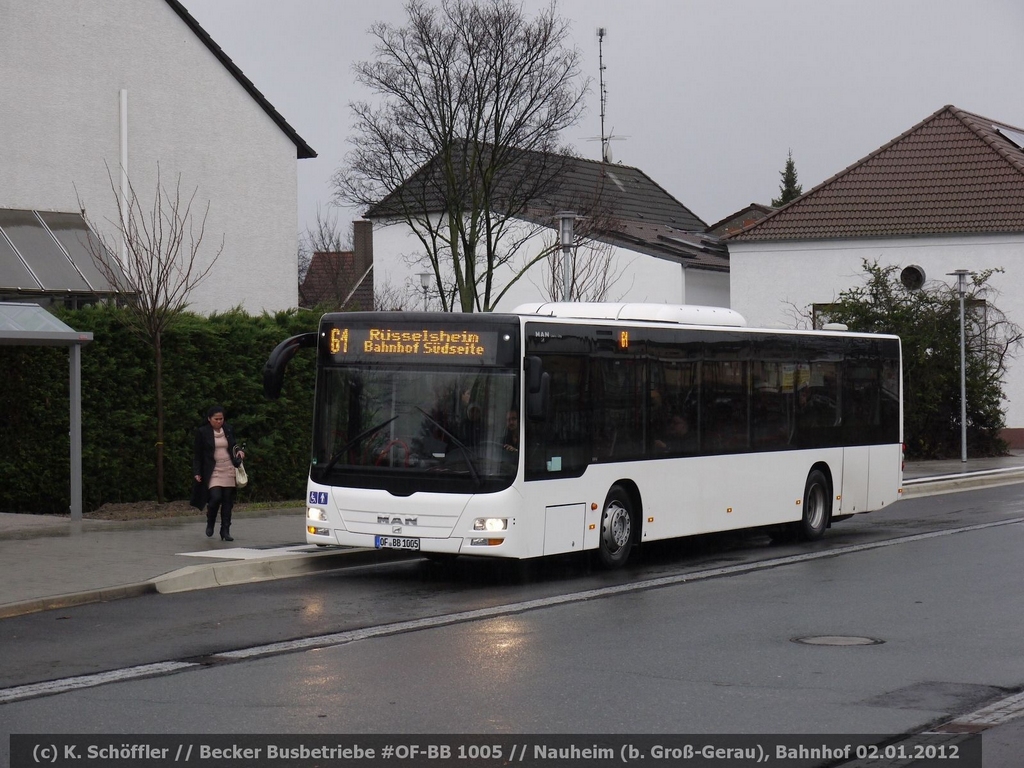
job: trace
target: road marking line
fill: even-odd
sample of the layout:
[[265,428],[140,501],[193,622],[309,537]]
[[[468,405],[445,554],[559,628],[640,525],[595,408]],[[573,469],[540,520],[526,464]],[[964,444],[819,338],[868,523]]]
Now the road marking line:
[[57,694],[79,689],[90,688],[110,683],[171,674],[190,667],[201,666],[192,662],[161,662],[105,672],[24,685],[0,690],[0,704],[24,699]]

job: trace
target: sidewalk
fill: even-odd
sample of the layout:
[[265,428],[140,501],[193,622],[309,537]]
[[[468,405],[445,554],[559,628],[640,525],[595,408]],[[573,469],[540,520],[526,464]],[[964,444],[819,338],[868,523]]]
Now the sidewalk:
[[309,546],[304,541],[304,507],[235,512],[232,530],[235,542],[222,542],[217,534],[210,538],[205,537],[205,516],[195,516],[125,522],[98,520],[71,521],[68,517],[0,513],[0,619],[38,611],[155,592],[167,593],[287,577],[338,567],[343,556],[346,563],[378,557],[375,551]]
[[[205,520],[202,516],[123,522],[95,520],[71,521],[68,517],[0,513],[0,618],[155,591],[166,593],[294,576],[376,558],[376,551],[359,549],[321,548],[304,544],[304,507],[294,507],[272,510],[236,511],[233,528],[234,543],[204,536]],[[1024,451],[1008,457],[969,460],[965,467],[959,460],[909,462],[905,469],[905,497],[1003,482],[1024,481]]]
[[970,474],[993,473],[1010,473],[1024,470],[1024,450],[1014,449],[1006,456],[987,458],[971,458],[965,463],[958,459],[906,462],[904,473],[904,480],[909,481]]

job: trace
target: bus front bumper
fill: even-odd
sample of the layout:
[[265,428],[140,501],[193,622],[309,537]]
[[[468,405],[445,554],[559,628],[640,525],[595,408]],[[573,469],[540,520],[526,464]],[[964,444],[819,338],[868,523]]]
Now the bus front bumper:
[[356,533],[341,529],[333,529],[317,525],[311,521],[307,521],[306,534],[307,543],[322,546],[339,546],[436,554],[479,556],[508,557],[510,549],[504,537],[498,537],[482,532],[479,536],[467,537],[432,538],[383,533],[379,534]]

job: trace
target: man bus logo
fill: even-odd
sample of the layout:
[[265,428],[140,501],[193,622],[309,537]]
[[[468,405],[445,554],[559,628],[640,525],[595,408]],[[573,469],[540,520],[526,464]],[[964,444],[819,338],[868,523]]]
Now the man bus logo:
[[409,526],[417,526],[418,524],[416,517],[407,518],[395,517],[384,515],[379,515],[377,518],[377,524],[400,526],[404,525]]
[[309,491],[309,505],[327,505],[328,501],[328,493],[323,491]]

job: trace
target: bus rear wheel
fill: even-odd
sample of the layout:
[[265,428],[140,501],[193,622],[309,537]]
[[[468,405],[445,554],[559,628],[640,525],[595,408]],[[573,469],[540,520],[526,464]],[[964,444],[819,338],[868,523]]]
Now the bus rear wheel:
[[810,472],[806,482],[802,506],[802,518],[796,525],[796,532],[799,539],[803,541],[814,541],[822,538],[828,526],[829,518],[829,501],[831,497],[831,492],[827,478],[820,470],[815,469]]
[[623,487],[616,485],[611,488],[605,501],[601,521],[598,554],[601,565],[608,570],[621,567],[628,559],[634,539],[635,517],[633,513],[633,500]]

